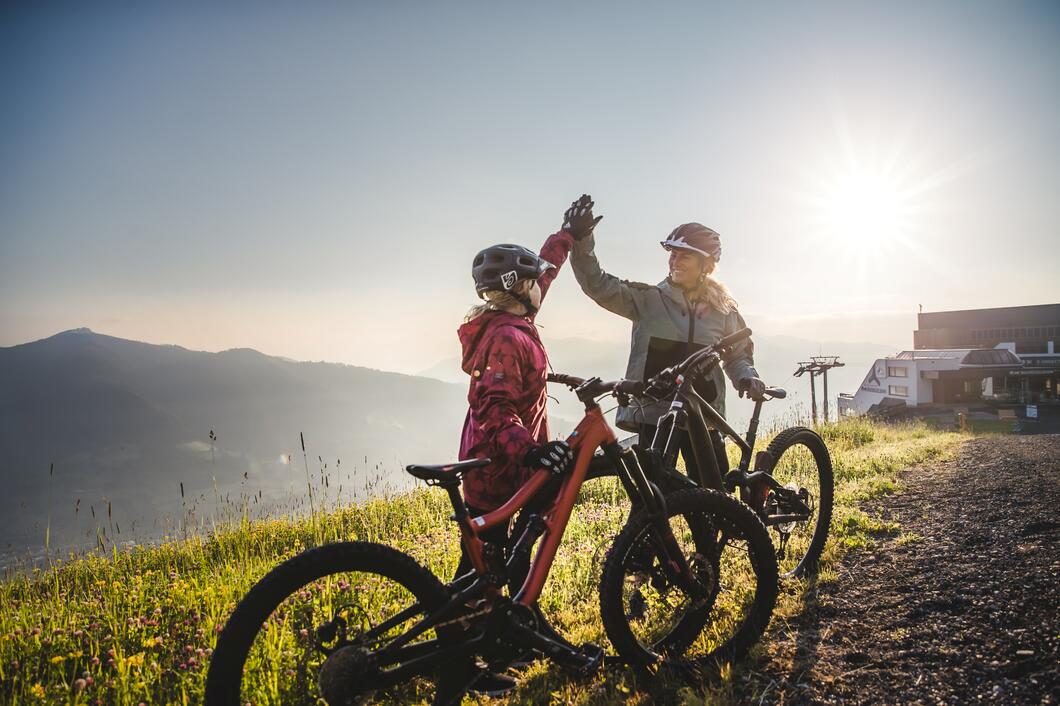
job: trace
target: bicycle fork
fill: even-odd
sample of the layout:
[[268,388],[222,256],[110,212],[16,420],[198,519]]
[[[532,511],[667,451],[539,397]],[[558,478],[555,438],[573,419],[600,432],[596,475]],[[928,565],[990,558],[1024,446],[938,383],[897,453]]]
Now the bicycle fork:
[[613,464],[619,471],[619,476],[631,499],[640,501],[641,511],[647,514],[653,530],[651,538],[667,578],[695,599],[707,594],[707,588],[697,581],[689,564],[669,525],[665,497],[658,487],[648,479],[635,452],[631,449],[622,450],[616,443],[603,446],[604,453],[610,457]]

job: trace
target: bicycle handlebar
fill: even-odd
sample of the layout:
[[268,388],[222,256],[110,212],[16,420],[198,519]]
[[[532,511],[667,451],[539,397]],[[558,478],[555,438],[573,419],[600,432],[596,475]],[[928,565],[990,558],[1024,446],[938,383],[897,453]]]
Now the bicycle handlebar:
[[750,328],[745,327],[721,339],[712,346],[715,350],[727,348],[751,336],[752,332]]
[[574,389],[580,386],[585,382],[584,379],[578,377],[556,373],[549,373],[547,376],[547,381],[562,384]]
[[[695,369],[706,359],[713,359],[715,365],[720,358],[722,352],[743,340],[749,338],[752,333],[751,329],[746,327],[721,339],[714,344],[694,353],[677,365],[662,370],[657,375],[645,382],[633,380],[623,380],[604,382],[594,378],[588,380],[574,376],[556,373],[548,374],[547,381],[562,384],[587,396],[595,397],[604,394],[611,393],[617,396],[639,396],[652,389],[662,392],[668,390],[678,376]],[[591,383],[587,389],[582,389],[587,383]]]

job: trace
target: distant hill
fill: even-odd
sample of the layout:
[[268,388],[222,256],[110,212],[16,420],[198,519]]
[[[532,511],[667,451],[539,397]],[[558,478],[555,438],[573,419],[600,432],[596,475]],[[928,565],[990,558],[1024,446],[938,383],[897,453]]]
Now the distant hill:
[[410,462],[441,462],[455,458],[466,405],[465,388],[435,380],[338,364],[295,362],[244,348],[212,353],[130,341],[76,328],[36,342],[0,349],[0,480],[8,491],[1,500],[0,548],[41,544],[50,506],[53,544],[93,536],[96,522],[107,526],[105,498],[113,503],[111,522],[118,522],[124,537],[151,532],[160,516],[181,514],[180,482],[185,488],[184,504],[211,505],[215,497],[262,491],[262,500],[305,496],[306,479],[299,434],[305,432],[310,471],[318,478],[324,462],[328,463],[333,495],[344,482],[344,495],[364,494],[367,483],[404,483],[399,467]]

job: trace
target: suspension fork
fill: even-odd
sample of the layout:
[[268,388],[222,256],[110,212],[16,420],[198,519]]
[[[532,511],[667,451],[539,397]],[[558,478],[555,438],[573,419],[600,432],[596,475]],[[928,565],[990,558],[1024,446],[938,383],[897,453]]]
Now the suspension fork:
[[691,569],[670,527],[664,495],[655,484],[649,481],[640,463],[636,453],[631,449],[621,450],[617,443],[603,445],[603,451],[618,470],[619,476],[631,499],[640,501],[642,510],[646,513],[654,530],[651,536],[664,570],[673,582],[697,598],[702,590],[692,573]]

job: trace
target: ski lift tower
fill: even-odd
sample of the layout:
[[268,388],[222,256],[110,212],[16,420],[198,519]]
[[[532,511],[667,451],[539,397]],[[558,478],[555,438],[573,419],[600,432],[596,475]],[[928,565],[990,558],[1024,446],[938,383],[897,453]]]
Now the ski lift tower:
[[838,360],[838,356],[814,356],[808,361],[802,361],[798,363],[799,367],[793,375],[800,378],[803,374],[809,374],[811,389],[811,406],[813,422],[816,424],[818,420],[816,399],[815,382],[816,375],[821,375],[823,381],[824,411],[824,421],[827,422],[829,417],[827,370],[846,365]]

